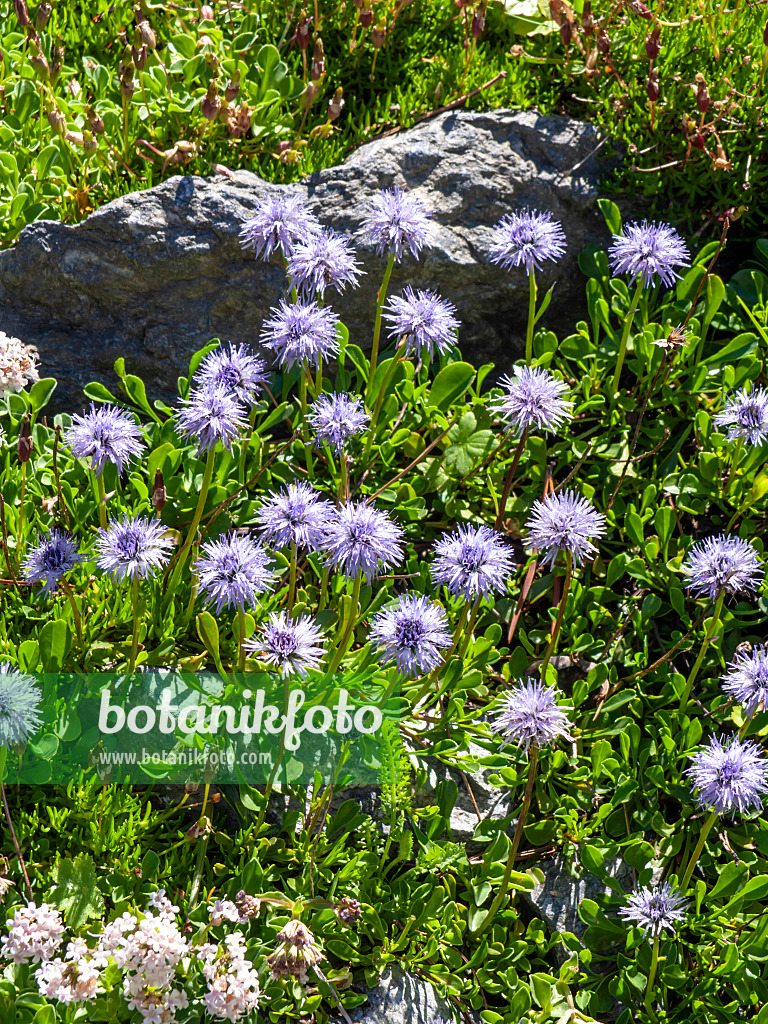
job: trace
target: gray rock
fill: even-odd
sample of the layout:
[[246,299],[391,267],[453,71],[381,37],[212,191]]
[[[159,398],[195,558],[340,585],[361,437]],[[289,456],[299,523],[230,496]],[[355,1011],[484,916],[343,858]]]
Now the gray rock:
[[[451,1004],[439,997],[431,984],[404,970],[396,964],[385,969],[375,989],[365,989],[369,1002],[348,1012],[354,1024],[431,1024],[438,1015],[448,1020],[452,1019]],[[335,1024],[341,1024],[343,1019],[340,1015],[333,1017]]]
[[[170,398],[192,352],[213,337],[240,342],[257,342],[262,320],[280,296],[285,277],[280,267],[259,262],[239,247],[238,228],[273,186],[248,171],[237,171],[231,179],[176,176],[151,189],[115,199],[77,225],[38,221],[23,230],[16,245],[0,254],[0,325],[41,350],[42,373],[59,378],[58,408],[80,408],[82,386],[93,378],[112,383],[114,359],[124,355],[128,370],[146,378],[150,397]],[[366,275],[360,288],[333,300],[357,344],[369,345],[375,298],[385,264],[360,237],[360,221],[374,193],[393,184],[415,190],[433,212],[429,246],[418,263],[409,257],[394,270],[392,292],[407,284],[433,287],[456,304],[462,325],[459,345],[474,362],[494,361],[501,372],[519,355],[527,308],[527,279],[522,269],[508,273],[488,262],[493,226],[503,214],[528,206],[549,210],[563,223],[569,247],[563,260],[540,275],[541,292],[557,280],[555,297],[544,323],[566,332],[583,313],[584,285],[576,263],[579,251],[589,242],[607,243],[608,234],[596,204],[600,175],[611,168],[593,125],[562,117],[504,111],[447,113],[404,132],[363,145],[341,166],[315,173],[298,186],[324,223],[356,236]]]

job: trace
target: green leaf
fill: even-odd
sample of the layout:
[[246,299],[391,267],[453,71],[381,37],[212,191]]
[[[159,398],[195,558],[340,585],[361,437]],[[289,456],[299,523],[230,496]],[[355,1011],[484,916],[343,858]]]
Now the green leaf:
[[104,385],[99,382],[89,382],[83,389],[85,395],[95,401],[115,403],[119,404],[119,400]]
[[605,859],[603,853],[595,846],[589,844],[585,844],[580,847],[580,860],[583,866],[588,870],[599,877],[603,875],[605,871]]
[[53,378],[42,378],[33,384],[29,391],[30,406],[34,414],[38,412],[47,404],[57,385],[57,381]]
[[32,1021],[32,1024],[56,1024],[56,1013],[54,1007],[49,1004],[40,1007],[36,1012]]
[[747,865],[741,863],[729,862],[724,865],[720,871],[718,880],[713,889],[708,893],[707,898],[708,901],[718,897],[731,896],[738,888],[742,879],[747,875],[748,871]]
[[739,903],[745,901],[750,901],[762,900],[768,892],[768,875],[760,875],[749,879],[741,890],[734,896],[729,901],[723,909],[727,910]]
[[57,752],[59,747],[59,740],[57,736],[53,734],[47,733],[40,737],[30,739],[28,746],[31,752],[44,761],[51,761]]
[[620,235],[622,228],[622,220],[620,211],[617,205],[608,199],[602,198],[597,200],[598,205],[602,213],[609,231],[614,235]]
[[214,617],[208,612],[205,611],[198,614],[196,618],[196,623],[198,635],[213,659],[217,666],[220,659],[219,646],[219,631],[217,623]]
[[62,670],[71,646],[72,636],[69,626],[64,620],[58,619],[46,623],[41,627],[38,639],[41,663],[44,672],[58,672]]
[[467,391],[475,377],[475,368],[468,363],[460,362],[454,362],[443,368],[437,375],[425,399],[427,407],[445,412]]
[[147,398],[145,385],[141,379],[134,375],[128,374],[123,379],[123,387],[126,393],[133,403],[137,405],[159,424],[163,422],[150,405]]
[[53,877],[56,884],[47,898],[61,911],[68,926],[75,930],[81,928],[87,920],[101,916],[103,909],[103,898],[98,888],[94,862],[88,854],[82,853],[73,860],[68,858],[60,860],[54,869]]
[[17,655],[20,669],[24,672],[34,672],[39,662],[39,646],[36,640],[25,640],[19,646],[17,650]]
[[445,468],[455,470],[459,475],[464,476],[470,472],[474,465],[487,455],[492,449],[495,443],[495,434],[490,430],[475,430],[476,420],[473,413],[467,412],[462,416],[460,421],[449,430],[447,437],[449,444],[444,453]]

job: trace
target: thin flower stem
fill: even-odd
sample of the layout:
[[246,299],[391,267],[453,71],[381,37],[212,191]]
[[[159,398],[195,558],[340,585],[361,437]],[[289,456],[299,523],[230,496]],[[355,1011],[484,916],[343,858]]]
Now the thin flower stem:
[[[265,789],[264,800],[253,834],[257,840],[265,818],[275,779],[285,748],[286,731],[284,727],[280,734],[280,740],[277,754],[274,760],[271,772]],[[283,678],[283,717],[287,716],[290,693],[289,678],[286,674]]]
[[377,366],[383,306],[394,264],[394,253],[390,253],[383,278],[377,297],[373,339],[368,382],[367,394],[368,402],[370,402],[371,390]]
[[536,305],[537,289],[535,277],[535,269],[531,267],[529,275],[529,298],[528,317],[526,339],[526,365],[531,366],[533,357],[533,338],[536,315]]
[[249,424],[246,437],[244,439],[242,444],[238,472],[238,483],[242,485],[245,481],[245,468],[247,455],[253,434],[256,417],[256,407],[254,406],[251,410],[249,418]]
[[529,751],[529,765],[527,782],[522,806],[508,856],[504,875],[498,891],[485,918],[476,933],[477,938],[490,927],[501,905],[509,887],[517,853],[522,838],[523,830],[531,803],[538,759],[538,749],[536,745],[532,744]]
[[81,646],[83,646],[83,642],[82,623],[80,613],[76,603],[74,595],[71,589],[63,577],[60,580],[61,587],[66,595],[72,609],[78,641]]
[[342,452],[340,462],[340,471],[341,475],[340,480],[339,503],[346,504],[349,498],[349,479],[348,466],[346,452]]
[[464,639],[459,654],[459,658],[463,660],[467,653],[473,634],[479,612],[480,602],[478,598],[474,606],[466,629]]
[[621,373],[625,357],[628,339],[634,317],[637,311],[644,286],[642,274],[641,275],[631,302],[630,308],[626,316],[618,353],[616,366],[610,390],[610,397],[613,398],[618,392]]
[[245,613],[243,608],[239,606],[238,611],[238,671],[243,672],[245,667],[246,653],[244,645],[246,637],[246,626]]
[[657,934],[654,939],[651,964],[643,1004],[646,1010],[649,1014],[653,1012],[651,1008],[651,999],[658,963],[660,936]]
[[712,617],[704,640],[695,663],[688,678],[679,706],[679,711],[684,711],[687,705],[692,687],[699,671],[709,644],[713,637],[718,626],[725,595],[725,590],[723,589],[717,599]]
[[138,648],[139,630],[139,611],[138,607],[139,599],[139,576],[135,575],[132,582],[133,627],[133,632],[129,668],[129,672],[134,672]]
[[5,764],[7,748],[2,748],[1,755],[2,760],[0,763],[0,793],[8,827],[12,840],[22,871],[30,901],[34,899],[28,875],[26,866],[15,831],[9,809],[4,782],[2,780]]
[[183,545],[178,555],[176,566],[168,582],[166,594],[161,611],[165,613],[172,599],[175,588],[179,581],[188,556],[188,551],[193,545],[204,508],[213,473],[215,448],[211,448],[208,453],[200,492],[193,519]]
[[358,573],[355,581],[347,618],[343,626],[340,640],[328,669],[328,674],[334,673],[337,669],[344,656],[351,637],[359,608],[359,601],[363,580],[363,573]]
[[717,817],[717,811],[712,810],[709,816],[702,827],[697,844],[691,856],[680,884],[680,892],[685,893],[689,885],[693,872],[702,852],[708,835]]
[[377,422],[386,393],[395,371],[405,352],[406,341],[403,339],[398,346],[383,379],[371,416],[366,444],[361,463],[366,464],[374,441]]
[[516,471],[527,440],[527,428],[523,433],[514,454],[512,463],[506,477],[503,491],[495,523],[495,528],[498,532],[502,529],[507,501],[511,490],[514,477]]
[[566,561],[566,571],[562,595],[559,604],[558,612],[552,636],[543,658],[540,671],[542,680],[546,684],[546,671],[550,660],[555,651],[563,620],[572,580],[573,570],[573,560],[571,552],[566,549],[565,553]]
[[317,399],[323,392],[323,362],[322,357],[318,357],[318,366],[315,385],[315,398]]
[[100,526],[103,530],[107,528],[106,493],[104,478],[104,469],[97,475],[95,475],[96,486],[98,498],[98,505]]
[[[302,365],[301,374],[299,385],[299,393],[302,418],[302,437],[306,426],[308,410],[307,403],[307,382],[309,371],[306,365]],[[314,481],[314,464],[311,449],[311,445],[305,442],[304,447],[305,459],[307,471],[310,481]]]
[[724,494],[728,495],[735,481],[735,477],[743,450],[743,437],[738,437],[732,456],[731,465],[728,477],[724,487]]
[[295,599],[297,574],[297,550],[295,542],[291,544],[289,579],[289,585],[287,601],[287,609],[289,613],[292,611]]

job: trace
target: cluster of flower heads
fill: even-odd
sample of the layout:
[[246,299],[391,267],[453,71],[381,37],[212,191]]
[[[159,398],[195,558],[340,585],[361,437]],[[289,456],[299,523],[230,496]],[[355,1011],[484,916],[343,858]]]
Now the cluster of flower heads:
[[39,378],[35,356],[31,349],[20,340],[0,331],[0,395],[7,391],[17,391],[23,389],[29,382],[36,382]]

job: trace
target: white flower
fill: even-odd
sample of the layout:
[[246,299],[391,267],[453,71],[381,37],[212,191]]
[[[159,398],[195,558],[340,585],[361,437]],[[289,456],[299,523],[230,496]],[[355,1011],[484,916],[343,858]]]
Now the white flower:
[[23,342],[0,331],[0,394],[8,390],[18,391],[22,389],[31,381],[38,381],[39,377],[33,352]]

